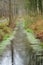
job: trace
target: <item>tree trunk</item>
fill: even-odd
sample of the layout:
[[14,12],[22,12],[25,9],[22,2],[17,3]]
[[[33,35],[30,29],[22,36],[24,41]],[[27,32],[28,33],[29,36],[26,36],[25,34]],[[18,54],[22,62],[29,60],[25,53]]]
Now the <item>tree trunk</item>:
[[39,8],[41,15],[42,13],[42,0],[39,0]]
[[38,5],[39,0],[37,0],[37,12],[39,15],[39,3]]
[[14,27],[14,23],[13,20],[14,18],[13,13],[14,15],[13,11],[12,0],[9,0],[9,25],[11,28]]

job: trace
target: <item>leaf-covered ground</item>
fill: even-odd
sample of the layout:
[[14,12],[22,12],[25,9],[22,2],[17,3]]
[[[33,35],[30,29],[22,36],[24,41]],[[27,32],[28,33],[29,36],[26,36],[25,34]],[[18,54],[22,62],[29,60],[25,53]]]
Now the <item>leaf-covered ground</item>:
[[8,26],[9,24],[9,20],[4,18],[0,18],[0,42],[2,42],[2,41],[7,39],[8,38],[9,38],[13,31],[13,28],[12,28]]
[[35,33],[36,37],[42,41],[43,43],[43,16],[39,15],[38,16],[34,16],[33,18],[33,16],[29,16],[25,17],[25,23],[26,21],[25,26],[25,28],[28,30],[26,31],[30,30],[31,32],[31,30]]

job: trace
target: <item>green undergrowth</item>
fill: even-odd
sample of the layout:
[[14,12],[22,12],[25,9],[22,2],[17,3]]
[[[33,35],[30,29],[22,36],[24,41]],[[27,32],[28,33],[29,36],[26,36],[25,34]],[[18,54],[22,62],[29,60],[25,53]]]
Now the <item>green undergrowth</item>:
[[0,41],[0,54],[2,54],[2,53],[6,47],[7,45],[11,44],[11,40],[14,38],[15,32],[14,30],[11,34],[12,35],[7,36],[9,35],[5,35],[4,39],[1,43]]
[[35,32],[31,29],[29,28],[25,30],[28,32],[33,33]]

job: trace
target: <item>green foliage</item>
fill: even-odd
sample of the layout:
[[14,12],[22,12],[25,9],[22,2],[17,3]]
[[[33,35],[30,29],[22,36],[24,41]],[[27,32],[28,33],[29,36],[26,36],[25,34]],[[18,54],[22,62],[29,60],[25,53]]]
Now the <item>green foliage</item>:
[[0,54],[2,54],[7,45],[12,44],[10,42],[14,37],[15,32],[14,30],[11,34],[11,35],[6,34],[6,36],[5,34],[2,42],[0,42]]
[[41,42],[40,45],[43,50],[43,42]]
[[6,39],[10,37],[10,35],[9,34],[5,34],[3,38],[3,40],[8,40]]
[[33,33],[33,30],[28,28],[28,29],[25,30],[28,32]]

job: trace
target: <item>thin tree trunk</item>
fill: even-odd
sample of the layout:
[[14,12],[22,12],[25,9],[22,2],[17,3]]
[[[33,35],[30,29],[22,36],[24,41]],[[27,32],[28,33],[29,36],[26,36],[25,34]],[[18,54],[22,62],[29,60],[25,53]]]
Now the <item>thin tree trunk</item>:
[[42,0],[39,0],[39,8],[41,15],[42,13]]
[[39,15],[39,3],[38,5],[39,0],[37,0],[37,12]]

